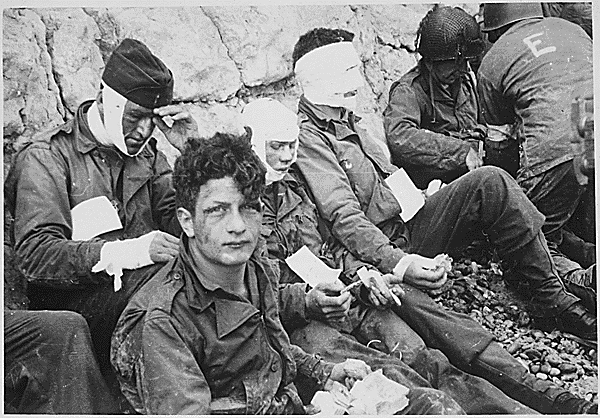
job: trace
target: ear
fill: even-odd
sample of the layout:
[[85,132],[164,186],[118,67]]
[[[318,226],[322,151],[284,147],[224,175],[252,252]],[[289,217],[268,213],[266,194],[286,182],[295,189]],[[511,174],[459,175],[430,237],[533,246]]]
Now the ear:
[[193,238],[194,234],[193,215],[186,209],[180,206],[177,210],[177,217],[181,227],[183,231],[187,236],[189,238]]

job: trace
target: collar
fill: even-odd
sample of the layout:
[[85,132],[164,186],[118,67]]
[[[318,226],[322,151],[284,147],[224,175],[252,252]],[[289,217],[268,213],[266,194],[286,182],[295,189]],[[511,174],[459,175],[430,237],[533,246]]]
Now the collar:
[[[183,272],[183,278],[185,285],[186,298],[190,307],[197,309],[201,312],[205,310],[212,304],[218,305],[229,304],[249,304],[239,297],[225,290],[217,284],[206,282],[203,278],[200,268],[193,259],[189,250],[189,238],[182,233],[179,246],[179,258]],[[254,258],[254,252],[250,259],[246,264],[245,275],[245,279],[249,281],[256,280],[260,275],[261,268]]]
[[362,119],[349,110],[342,108],[335,108],[325,105],[320,105],[310,102],[305,96],[301,96],[298,106],[298,111],[303,113],[320,129],[335,134],[337,139],[341,139],[346,137],[350,134],[349,130],[355,133],[355,125]]
[[87,120],[87,111],[94,101],[95,100],[90,100],[82,102],[77,111],[76,116],[74,119],[74,131],[76,136],[75,141],[75,146],[80,153],[85,154],[98,147],[98,143],[91,132]]

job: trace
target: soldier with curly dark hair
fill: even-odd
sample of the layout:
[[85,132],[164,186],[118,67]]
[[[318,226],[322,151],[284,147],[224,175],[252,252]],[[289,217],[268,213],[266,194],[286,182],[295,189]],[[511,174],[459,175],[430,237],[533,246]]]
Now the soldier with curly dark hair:
[[[334,364],[308,354],[290,342],[279,317],[278,295],[289,301],[293,312],[304,312],[304,284],[279,287],[279,272],[276,262],[263,257],[261,248],[255,251],[260,236],[262,213],[260,195],[264,188],[266,170],[257,155],[252,151],[248,135],[218,134],[209,139],[190,139],[176,163],[173,176],[177,205],[177,216],[183,230],[178,257],[168,264],[142,289],[134,296],[119,319],[112,341],[111,361],[118,375],[123,393],[138,412],[146,414],[304,414],[305,408],[292,381],[299,375],[316,389],[323,389],[329,380],[344,382],[346,378],[361,379],[370,372],[370,367],[360,360],[350,359]],[[455,402],[441,394],[432,402],[416,389],[413,404],[414,411],[428,410],[438,414],[463,412]]]

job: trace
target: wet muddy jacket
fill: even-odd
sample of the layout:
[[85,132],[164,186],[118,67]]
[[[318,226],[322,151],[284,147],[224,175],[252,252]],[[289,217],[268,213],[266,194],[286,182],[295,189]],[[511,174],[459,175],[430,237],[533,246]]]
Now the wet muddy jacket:
[[517,179],[521,181],[545,172],[562,163],[574,158],[570,142],[573,132],[571,122],[571,105],[575,91],[583,89],[592,79],[592,41],[580,27],[563,19],[555,18],[539,19],[528,19],[517,23],[500,37],[485,56],[478,71],[478,88],[484,119],[488,124],[497,125],[517,123],[525,141]]
[[[171,181],[171,168],[163,154],[157,150],[154,138],[137,157],[126,157],[115,150],[103,147],[94,139],[87,125],[86,112],[92,101],[81,104],[74,119],[48,132],[41,134],[16,155],[5,185],[5,197],[9,210],[14,216],[14,240],[18,266],[28,280],[38,284],[65,287],[95,283],[109,278],[104,273],[92,274],[91,269],[99,261],[101,248],[106,241],[134,238],[157,229],[179,236],[180,228],[176,218],[174,192]],[[71,241],[72,231],[71,209],[79,203],[98,196],[106,196],[117,209],[123,228],[86,241]]]
[[[462,76],[465,87],[471,94],[463,95],[460,102],[442,94],[434,81],[432,85],[433,93],[430,89],[429,78],[425,70],[419,64],[391,86],[388,105],[384,112],[384,126],[387,142],[394,164],[405,169],[419,188],[425,188],[433,178],[439,178],[448,183],[467,171],[465,160],[470,147],[467,141],[450,135],[476,128],[479,118],[479,111],[474,84],[468,75]],[[432,106],[432,98],[435,103],[436,109]]]
[[[246,265],[246,279],[250,292],[250,301],[228,292],[218,286],[204,283],[188,253],[187,240],[183,238],[180,248],[180,256],[170,263],[133,297],[122,314],[113,335],[111,361],[118,375],[123,392],[137,411],[146,414],[208,414],[212,413],[245,414],[302,413],[303,409],[292,382],[297,372],[311,378],[315,385],[322,388],[331,371],[332,365],[307,354],[298,347],[291,345],[280,321],[278,307],[278,268],[273,261],[254,255]],[[294,302],[304,304],[303,292],[301,298],[294,298]]]
[[408,244],[408,230],[399,217],[401,208],[384,180],[398,168],[389,163],[380,146],[371,139],[365,130],[356,125],[357,119],[353,114],[342,115],[343,110],[313,104],[301,97],[298,107],[300,132],[297,165],[308,185],[320,215],[335,239],[359,259],[376,267],[383,273],[390,273],[405,253],[402,249]]

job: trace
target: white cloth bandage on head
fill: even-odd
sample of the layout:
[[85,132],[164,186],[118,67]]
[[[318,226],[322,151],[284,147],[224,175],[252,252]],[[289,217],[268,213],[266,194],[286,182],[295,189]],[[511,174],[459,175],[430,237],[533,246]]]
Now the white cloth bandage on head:
[[111,145],[114,145],[124,154],[131,157],[135,157],[142,151],[149,141],[150,136],[135,154],[130,154],[127,149],[123,132],[123,116],[127,99],[107,85],[102,82],[102,100],[104,115],[104,132],[96,132],[92,130],[92,133],[102,142],[97,136],[103,136],[109,139]]
[[[266,152],[267,142],[270,140],[285,142],[297,141],[299,129],[297,123],[297,115],[278,101],[268,98],[260,98],[246,105],[242,112],[242,120],[244,124],[252,129],[251,143],[255,152],[261,160],[267,169],[266,180],[267,185],[280,180],[285,176],[286,172],[277,171],[267,163]],[[297,153],[298,143],[296,142],[293,152],[292,159],[292,163],[296,161]]]
[[334,107],[343,107],[353,111],[356,109],[356,96],[344,97],[345,93],[357,90],[363,85],[364,80],[360,72],[361,62],[352,42],[337,42],[314,49],[303,56],[296,62],[294,70],[296,78],[302,87],[304,95],[308,100],[315,104],[322,104]]
[[137,269],[149,265],[154,264],[150,257],[149,249],[153,239],[159,231],[152,231],[138,238],[119,241],[108,242],[102,246],[100,260],[92,269],[93,274],[104,270],[109,275],[114,276],[114,290],[117,291],[121,288],[121,278],[123,273],[123,269]]

